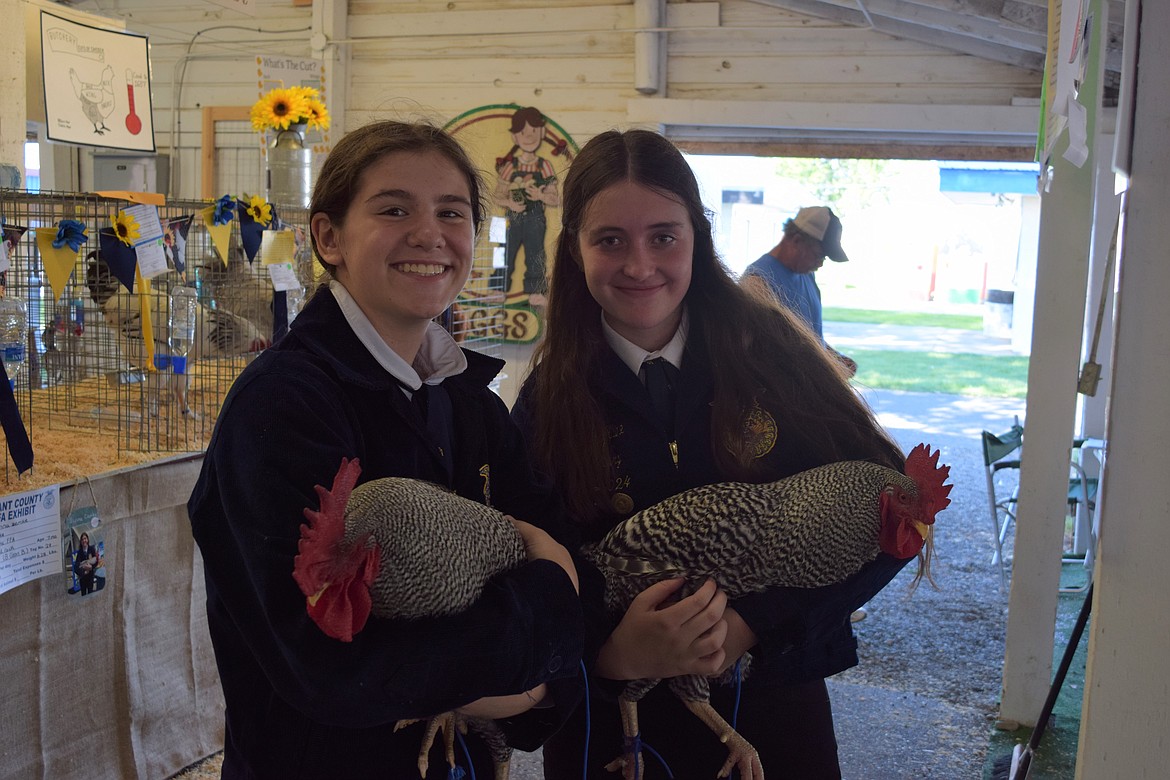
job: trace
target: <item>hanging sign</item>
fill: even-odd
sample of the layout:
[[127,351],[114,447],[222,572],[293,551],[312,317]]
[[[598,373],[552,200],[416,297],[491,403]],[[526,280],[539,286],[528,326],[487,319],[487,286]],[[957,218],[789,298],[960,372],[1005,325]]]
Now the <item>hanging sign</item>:
[[60,572],[61,525],[59,502],[59,487],[55,486],[0,497],[0,593],[35,579]]
[[147,40],[145,36],[102,29],[82,24],[41,11],[42,72],[44,87],[47,137],[51,140],[98,147],[155,152]]

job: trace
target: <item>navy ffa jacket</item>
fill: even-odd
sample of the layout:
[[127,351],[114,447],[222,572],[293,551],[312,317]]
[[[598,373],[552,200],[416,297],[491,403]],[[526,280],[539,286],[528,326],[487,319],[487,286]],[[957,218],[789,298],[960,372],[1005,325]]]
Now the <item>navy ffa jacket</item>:
[[[452,453],[441,451],[390,374],[377,363],[352,332],[333,296],[325,288],[308,303],[285,337],[246,368],[227,395],[188,507],[193,533],[204,559],[208,621],[227,707],[224,777],[415,777],[421,729],[393,732],[396,720],[435,715],[484,696],[518,693],[549,681],[557,707],[524,714],[503,723],[513,745],[532,750],[559,725],[580,699],[583,622],[579,600],[566,573],[550,561],[536,561],[494,578],[478,603],[457,616],[408,622],[374,618],[347,644],[325,635],[307,616],[305,599],[291,576],[305,507],[318,507],[314,485],[330,486],[343,457],[360,458],[361,482],[385,476],[407,476],[433,481],[467,497],[540,525],[560,506],[530,471],[522,439],[498,396],[487,387],[503,362],[467,351],[468,370],[443,381]],[[446,777],[445,761],[430,761],[434,777]]]
[[[732,479],[717,468],[710,434],[713,375],[694,352],[687,351],[676,390],[676,429],[673,437],[657,423],[646,391],[638,377],[608,348],[589,387],[604,413],[614,465],[614,484],[610,486],[611,505],[605,514],[577,528],[580,542],[598,541],[609,529],[632,514],[685,489]],[[758,637],[748,685],[790,685],[826,677],[857,665],[856,642],[849,620],[850,614],[882,589],[907,562],[882,554],[853,577],[835,585],[813,589],[775,587],[731,602]],[[767,481],[774,481],[822,464],[808,460],[802,442],[778,427],[770,414],[756,410],[753,421],[758,455],[765,460]],[[529,437],[542,410],[534,409],[533,377],[528,378],[513,409],[513,417]],[[592,632],[605,623],[598,618],[599,605],[586,604]],[[590,649],[600,647],[606,637],[589,637]],[[587,597],[586,576],[581,574],[583,599]]]

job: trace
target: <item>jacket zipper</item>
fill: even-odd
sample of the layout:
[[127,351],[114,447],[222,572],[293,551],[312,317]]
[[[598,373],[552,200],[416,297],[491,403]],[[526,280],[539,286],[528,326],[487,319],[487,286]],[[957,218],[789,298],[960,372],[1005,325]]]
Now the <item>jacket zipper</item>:
[[674,467],[677,469],[679,460],[678,457],[678,441],[670,441],[668,444],[670,451]]

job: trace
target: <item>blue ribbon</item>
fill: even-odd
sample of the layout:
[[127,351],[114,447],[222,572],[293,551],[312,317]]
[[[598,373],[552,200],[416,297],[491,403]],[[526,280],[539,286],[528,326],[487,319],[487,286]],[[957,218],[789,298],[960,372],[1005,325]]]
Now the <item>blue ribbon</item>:
[[19,475],[29,470],[33,464],[33,450],[16,402],[14,391],[2,361],[0,361],[0,425],[3,429],[7,442],[8,449]]
[[78,252],[82,243],[86,241],[87,237],[85,225],[80,221],[65,219],[59,222],[57,236],[52,242],[53,248],[59,249],[66,245],[74,252]]
[[235,212],[234,199],[231,195],[223,195],[216,203],[213,219],[214,225],[224,225],[230,222],[233,218]]
[[287,291],[275,291],[273,295],[272,305],[273,317],[273,325],[272,344],[277,343],[288,331],[288,318]]

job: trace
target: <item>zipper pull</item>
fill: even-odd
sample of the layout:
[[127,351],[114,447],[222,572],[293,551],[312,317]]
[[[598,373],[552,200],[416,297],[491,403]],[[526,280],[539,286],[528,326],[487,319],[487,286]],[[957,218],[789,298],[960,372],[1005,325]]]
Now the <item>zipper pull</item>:
[[670,441],[668,444],[671,454],[673,464],[676,469],[678,468],[678,445],[677,441]]

